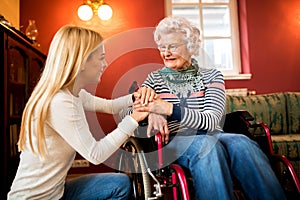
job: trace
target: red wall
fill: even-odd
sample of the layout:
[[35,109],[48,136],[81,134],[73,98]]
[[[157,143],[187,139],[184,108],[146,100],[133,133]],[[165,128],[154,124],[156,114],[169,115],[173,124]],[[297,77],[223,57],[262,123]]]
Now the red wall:
[[164,0],[154,0],[150,1],[146,0],[140,0],[136,1],[128,0],[105,0],[104,2],[108,3],[113,9],[113,17],[108,21],[101,21],[95,16],[91,22],[84,22],[79,19],[77,15],[77,9],[83,2],[83,0],[53,0],[49,1],[29,0],[20,0],[20,23],[21,31],[24,32],[28,23],[28,19],[35,19],[39,32],[38,40],[41,45],[41,51],[47,54],[48,48],[54,33],[62,26],[66,24],[72,24],[89,27],[101,33],[106,39],[116,34],[130,29],[142,27],[155,26],[164,15]]
[[[227,88],[246,87],[259,93],[263,93],[287,91],[300,91],[300,82],[299,78],[300,70],[300,58],[298,54],[300,47],[300,0],[239,0],[246,1],[247,24],[248,32],[249,58],[252,76],[252,80],[242,80],[226,81]],[[164,0],[155,0],[151,1],[145,0],[134,1],[130,0],[106,0],[112,7],[114,11],[113,18],[109,21],[104,23],[95,18],[92,23],[81,22],[76,14],[78,6],[84,1],[80,0],[54,0],[50,1],[20,0],[21,11],[21,15],[20,23],[23,31],[27,25],[29,19],[35,19],[40,33],[38,40],[41,45],[41,51],[47,54],[48,49],[51,39],[58,28],[65,24],[71,23],[91,27],[100,32],[107,39],[119,34],[136,28],[153,27],[164,17]],[[122,66],[111,65],[103,77],[103,83],[99,83],[104,91],[104,95],[111,98],[110,93],[115,85],[108,81],[114,74],[123,74],[134,66],[137,58],[123,58]],[[148,54],[142,53],[140,59],[145,56],[147,57],[147,62],[159,62],[154,49]],[[111,47],[115,50],[124,45],[121,42]],[[150,43],[153,36],[148,34],[149,37],[144,39]],[[129,41],[126,39],[122,40],[134,43],[136,40]]]

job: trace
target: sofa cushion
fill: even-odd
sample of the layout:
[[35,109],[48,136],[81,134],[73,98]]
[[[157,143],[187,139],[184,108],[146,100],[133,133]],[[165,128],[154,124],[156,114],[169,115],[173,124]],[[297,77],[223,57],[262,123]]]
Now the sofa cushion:
[[291,134],[287,135],[273,135],[271,136],[274,150],[275,153],[279,154],[284,155],[290,160],[300,160],[300,134]]
[[300,179],[300,134],[291,134],[287,135],[271,135],[274,152],[274,153],[283,155],[287,157],[292,164],[299,179]]
[[[269,128],[272,134],[286,134],[288,129],[287,128],[287,121],[286,110],[285,97],[283,93],[274,93],[272,94],[267,94],[247,96],[234,96],[226,95],[226,113],[228,113],[239,110],[247,110],[254,118],[254,122],[264,122]],[[258,129],[256,130],[251,130],[252,133],[263,133],[264,130]]]
[[287,92],[285,93],[287,105],[287,115],[288,129],[287,133],[289,134],[300,133],[300,92]]

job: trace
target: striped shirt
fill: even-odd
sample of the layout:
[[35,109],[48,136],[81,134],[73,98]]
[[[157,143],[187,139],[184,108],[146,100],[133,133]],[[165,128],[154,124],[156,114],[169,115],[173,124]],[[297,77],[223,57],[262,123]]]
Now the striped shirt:
[[[224,113],[225,103],[225,88],[223,76],[220,71],[213,69],[200,69],[199,72],[194,75],[191,80],[187,81],[189,83],[184,83],[177,81],[180,83],[172,83],[172,80],[166,78],[162,72],[167,68],[165,67],[160,70],[154,71],[149,74],[142,86],[150,87],[157,93],[160,98],[172,103],[173,105],[173,113],[168,119],[168,126],[171,133],[183,132],[188,129],[191,130],[196,130],[202,132],[217,132],[222,131],[221,124],[221,120]],[[190,88],[186,90],[184,87],[188,87],[188,84]]]

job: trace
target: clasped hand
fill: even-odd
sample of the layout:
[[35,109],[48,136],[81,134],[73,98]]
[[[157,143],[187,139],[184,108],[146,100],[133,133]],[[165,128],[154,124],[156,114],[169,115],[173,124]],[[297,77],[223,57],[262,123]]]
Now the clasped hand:
[[[172,114],[173,106],[173,104],[163,100],[157,97],[157,94],[150,88],[140,88],[135,95],[135,101],[133,105],[133,107],[134,111],[143,113],[147,113],[149,114],[148,118],[148,122],[147,135],[149,137],[159,131],[161,133],[163,142],[168,143],[169,139],[169,133],[168,124],[166,119],[166,115],[167,116]],[[157,139],[156,136],[155,139]]]

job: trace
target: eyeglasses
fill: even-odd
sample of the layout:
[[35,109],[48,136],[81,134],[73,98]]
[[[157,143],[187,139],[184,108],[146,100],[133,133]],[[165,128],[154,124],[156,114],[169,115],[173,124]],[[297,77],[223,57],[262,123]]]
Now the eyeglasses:
[[163,53],[168,50],[169,51],[172,53],[176,52],[177,48],[183,45],[184,45],[184,43],[182,44],[172,44],[165,46],[158,46],[158,50]]

